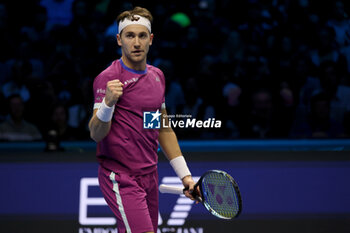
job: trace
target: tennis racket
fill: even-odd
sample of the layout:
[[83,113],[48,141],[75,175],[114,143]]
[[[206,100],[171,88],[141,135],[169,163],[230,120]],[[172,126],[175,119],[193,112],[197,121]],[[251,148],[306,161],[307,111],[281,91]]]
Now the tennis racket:
[[[201,202],[210,213],[219,218],[226,219],[232,219],[238,217],[242,209],[242,204],[241,195],[237,184],[233,178],[227,173],[223,171],[217,170],[209,170],[201,176],[199,180],[196,184],[194,190],[196,190],[198,186],[200,191],[199,195],[196,191],[194,191],[192,194],[197,201]],[[165,185],[160,185],[158,190],[162,193],[181,194],[189,188],[185,188],[185,189],[177,187]]]

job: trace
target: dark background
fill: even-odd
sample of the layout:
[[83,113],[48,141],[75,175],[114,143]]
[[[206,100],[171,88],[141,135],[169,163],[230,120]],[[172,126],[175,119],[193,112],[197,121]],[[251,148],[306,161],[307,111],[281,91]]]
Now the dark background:
[[[202,130],[190,129],[177,132],[181,139],[291,138],[340,138],[349,137],[350,88],[349,83],[349,44],[350,26],[348,17],[349,7],[348,1],[284,0],[252,0],[238,1],[216,0],[158,1],[121,1],[101,0],[97,1],[75,0],[34,0],[21,2],[1,0],[0,5],[0,87],[0,122],[6,122],[10,116],[18,125],[10,130],[7,126],[0,126],[0,138],[5,141],[46,140],[54,133],[61,140],[89,140],[87,123],[91,115],[93,102],[92,83],[95,77],[114,60],[120,58],[120,52],[115,39],[116,29],[115,18],[121,12],[139,6],[148,8],[154,16],[152,29],[155,36],[149,55],[148,63],[161,68],[165,74],[167,82],[166,104],[169,114],[188,114],[197,119],[215,118],[223,122],[221,129]],[[24,119],[38,129],[39,135],[31,130],[21,128],[20,122]],[[12,103],[8,97],[20,94],[23,103]]]

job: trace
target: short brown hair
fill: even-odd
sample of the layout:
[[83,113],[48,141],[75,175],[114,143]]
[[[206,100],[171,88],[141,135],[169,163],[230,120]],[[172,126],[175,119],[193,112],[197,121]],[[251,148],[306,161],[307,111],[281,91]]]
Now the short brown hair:
[[139,15],[146,18],[152,23],[153,19],[153,17],[151,13],[145,8],[140,7],[136,6],[134,9],[127,11],[125,11],[118,15],[117,19],[117,23],[118,23],[126,18],[130,19],[131,20],[133,19],[134,15]]

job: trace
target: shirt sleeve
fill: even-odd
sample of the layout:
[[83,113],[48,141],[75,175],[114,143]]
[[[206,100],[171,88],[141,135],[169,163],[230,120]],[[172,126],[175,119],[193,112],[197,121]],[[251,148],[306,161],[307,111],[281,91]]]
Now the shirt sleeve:
[[94,99],[94,104],[93,108],[96,109],[98,109],[100,106],[104,97],[105,97],[106,89],[106,82],[105,78],[102,77],[104,76],[97,76],[95,80],[94,81],[93,85]]
[[163,96],[162,101],[161,110],[166,109],[165,98],[165,89],[166,87],[165,82],[166,84],[165,80],[165,76],[163,72],[161,70],[160,72],[161,77],[163,88]]

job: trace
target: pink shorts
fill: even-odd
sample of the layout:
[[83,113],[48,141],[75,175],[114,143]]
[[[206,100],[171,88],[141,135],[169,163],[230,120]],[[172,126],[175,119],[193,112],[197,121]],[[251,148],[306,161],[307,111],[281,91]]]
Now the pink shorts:
[[122,233],[127,232],[137,233],[150,232],[150,231],[157,232],[158,220],[158,175],[157,170],[151,173],[144,175],[133,176],[128,174],[116,173],[110,171],[101,166],[100,165],[98,175],[100,188],[107,203],[117,218],[117,224],[118,232]]

